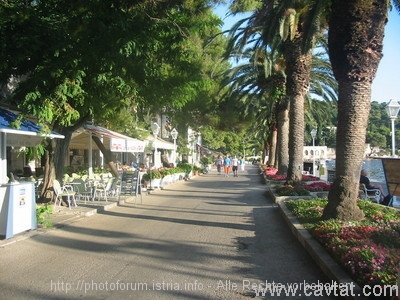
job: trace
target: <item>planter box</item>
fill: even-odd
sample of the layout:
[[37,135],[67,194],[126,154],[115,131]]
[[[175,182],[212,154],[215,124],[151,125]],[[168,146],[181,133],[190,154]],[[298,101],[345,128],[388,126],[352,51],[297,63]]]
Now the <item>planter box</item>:
[[274,202],[277,203],[288,200],[311,199],[317,198],[314,196],[275,196],[275,193],[274,195]]
[[161,182],[162,182],[162,178],[158,178],[154,179],[151,179],[149,185],[148,183],[148,188],[155,189],[157,188],[160,189],[162,185]]
[[270,180],[266,179],[266,182],[268,185],[281,186],[286,182],[283,180]]
[[324,198],[328,197],[329,192],[328,191],[314,192],[310,192],[310,195],[308,196],[279,196],[274,193],[274,188],[276,187],[269,187],[267,192],[268,192],[269,195],[274,201],[276,203],[287,200],[300,199],[307,199]]
[[162,186],[164,186],[170,184],[174,182],[173,180],[173,176],[171,175],[167,175],[163,177],[162,182]]
[[180,176],[179,173],[175,173],[171,175],[172,177],[172,182],[174,183],[178,181],[179,181]]

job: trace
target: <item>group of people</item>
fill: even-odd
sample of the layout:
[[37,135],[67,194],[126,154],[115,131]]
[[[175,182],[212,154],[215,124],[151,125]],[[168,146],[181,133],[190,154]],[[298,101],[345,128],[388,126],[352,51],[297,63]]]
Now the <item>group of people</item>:
[[236,155],[232,158],[228,155],[224,156],[226,157],[219,156],[215,162],[215,164],[217,167],[218,174],[222,174],[221,173],[223,167],[224,171],[225,177],[229,177],[229,175],[232,169],[233,175],[234,177],[238,177],[238,170],[240,165],[240,171],[244,171],[244,167],[245,163],[243,157],[238,158]]

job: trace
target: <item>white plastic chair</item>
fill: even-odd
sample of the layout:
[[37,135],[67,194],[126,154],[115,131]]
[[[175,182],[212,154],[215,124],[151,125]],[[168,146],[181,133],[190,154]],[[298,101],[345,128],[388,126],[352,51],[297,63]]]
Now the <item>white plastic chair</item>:
[[75,178],[72,183],[76,183],[74,184],[74,188],[77,194],[78,200],[80,202],[83,197],[85,205],[87,200],[91,200],[92,196],[92,189],[86,185],[86,184],[82,179],[78,178]]
[[379,203],[381,199],[381,191],[378,189],[367,189],[365,185],[361,183],[360,182],[360,187],[361,197],[364,199],[371,200],[372,202]]
[[77,206],[75,197],[76,193],[73,189],[72,186],[68,185],[61,186],[61,185],[58,180],[54,180],[53,183],[53,188],[56,195],[56,197],[54,205],[54,210],[56,207],[57,201],[59,201],[59,206],[61,206],[62,198],[62,197],[66,197],[69,207],[70,210],[71,208],[71,198],[76,208],[76,206]]
[[106,183],[107,184],[100,184],[100,183],[96,186],[95,187],[94,194],[93,198],[98,198],[98,200],[101,200],[103,197],[105,201],[108,202],[107,196],[108,194],[111,190],[114,180],[116,180],[116,178],[109,178]]

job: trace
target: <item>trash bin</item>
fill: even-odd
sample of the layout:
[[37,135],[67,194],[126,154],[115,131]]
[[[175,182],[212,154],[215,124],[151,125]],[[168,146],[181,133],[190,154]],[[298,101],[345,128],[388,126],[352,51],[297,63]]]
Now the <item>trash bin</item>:
[[5,184],[0,186],[0,236],[3,238],[8,239],[21,232],[37,228],[36,207],[35,188],[33,182],[22,182],[20,183],[16,182],[14,183]]

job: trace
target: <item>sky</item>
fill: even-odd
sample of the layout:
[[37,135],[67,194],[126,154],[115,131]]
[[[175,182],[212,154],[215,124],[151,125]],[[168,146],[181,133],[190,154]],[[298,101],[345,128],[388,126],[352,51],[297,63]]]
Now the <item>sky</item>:
[[[379,65],[377,73],[372,85],[371,92],[371,101],[384,102],[388,102],[392,99],[400,101],[400,35],[399,31],[400,25],[400,15],[394,8],[389,14],[389,21],[385,28],[385,32],[383,52],[383,57]],[[243,17],[233,17],[225,18],[226,8],[227,7],[219,5],[214,11],[224,22],[223,30],[230,29],[233,24]]]

